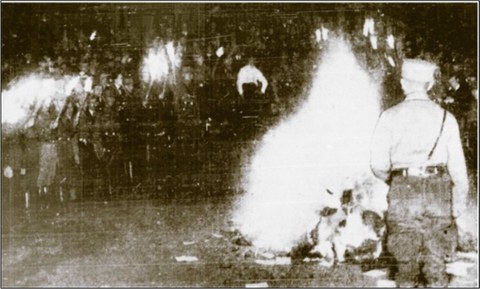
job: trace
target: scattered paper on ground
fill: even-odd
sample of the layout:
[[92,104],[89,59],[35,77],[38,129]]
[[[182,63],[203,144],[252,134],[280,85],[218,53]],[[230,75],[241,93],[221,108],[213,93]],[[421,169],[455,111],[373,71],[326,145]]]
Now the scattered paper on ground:
[[268,283],[264,282],[260,283],[254,283],[246,284],[245,287],[248,288],[266,288],[268,287]]
[[383,287],[382,288],[386,287],[389,288],[393,288],[397,287],[396,284],[396,282],[391,280],[377,280],[376,284],[378,288],[379,287]]
[[456,255],[459,259],[464,259],[469,260],[473,262],[479,261],[478,260],[478,254],[475,252],[457,252]]
[[272,253],[268,253],[268,252],[266,253],[261,253],[260,256],[266,259],[271,259],[275,258],[275,255]]
[[459,262],[448,263],[446,266],[446,272],[455,276],[459,276],[463,277],[468,276],[468,269],[472,268],[475,264],[474,263],[470,263],[458,261]]
[[192,245],[196,243],[195,241],[185,241],[184,240],[183,245],[189,246],[187,245]]
[[307,257],[303,259],[303,262],[307,262],[305,263],[312,262],[319,262],[322,260],[319,258],[311,258]]
[[182,256],[178,257],[175,257],[175,260],[178,262],[197,262],[198,260],[198,258],[194,256]]
[[290,265],[291,263],[291,259],[288,257],[277,257],[277,258],[269,260],[255,260],[255,263],[262,265]]
[[372,270],[370,271],[364,272],[363,275],[366,276],[374,278],[384,277],[386,276],[386,272],[382,270]]

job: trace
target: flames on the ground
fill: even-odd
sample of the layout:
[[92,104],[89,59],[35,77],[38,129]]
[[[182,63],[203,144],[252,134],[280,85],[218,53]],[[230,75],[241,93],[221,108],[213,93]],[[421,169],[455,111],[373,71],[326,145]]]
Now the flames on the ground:
[[[328,49],[320,58],[308,98],[296,112],[273,128],[264,135],[254,154],[245,166],[243,184],[244,195],[239,198],[233,212],[233,221],[238,230],[258,248],[276,251],[289,251],[305,240],[315,227],[319,231],[316,250],[327,256],[333,246],[342,246],[347,249],[358,247],[366,240],[375,237],[374,228],[362,219],[363,212],[372,211],[382,217],[387,207],[386,196],[389,187],[374,177],[369,166],[371,137],[378,117],[381,111],[381,85],[373,81],[368,74],[358,63],[348,43],[341,36],[329,40]],[[319,217],[325,207],[338,208],[334,218],[339,218],[338,222]],[[342,211],[341,199],[344,191],[352,190],[352,200],[348,209],[344,203]],[[342,219],[347,219],[347,226],[340,226]],[[343,218],[338,214],[347,211]]]

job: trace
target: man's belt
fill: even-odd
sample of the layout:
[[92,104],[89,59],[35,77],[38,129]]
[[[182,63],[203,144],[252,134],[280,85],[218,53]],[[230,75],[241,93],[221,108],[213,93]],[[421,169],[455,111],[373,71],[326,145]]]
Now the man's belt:
[[395,169],[391,171],[391,177],[408,177],[410,176],[419,177],[442,176],[448,172],[447,168],[444,166],[428,166],[424,167],[420,167],[404,168]]

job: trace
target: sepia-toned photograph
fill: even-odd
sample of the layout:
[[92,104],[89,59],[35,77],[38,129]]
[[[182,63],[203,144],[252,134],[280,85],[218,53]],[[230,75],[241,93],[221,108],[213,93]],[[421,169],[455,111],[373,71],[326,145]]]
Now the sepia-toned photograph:
[[2,287],[220,287],[224,288],[309,287],[478,287],[478,16],[478,1],[425,2],[7,2],[1,3],[1,231]]

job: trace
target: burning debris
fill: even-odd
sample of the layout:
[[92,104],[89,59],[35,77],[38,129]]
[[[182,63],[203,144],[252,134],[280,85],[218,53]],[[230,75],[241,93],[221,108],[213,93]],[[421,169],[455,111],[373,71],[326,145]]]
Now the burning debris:
[[[299,246],[310,253],[316,253],[330,266],[336,258],[342,263],[346,251],[352,252],[370,239],[376,244],[372,257],[377,257],[381,251],[380,241],[383,231],[377,223],[382,223],[383,214],[387,207],[386,196],[388,187],[373,176],[369,164],[370,139],[380,112],[380,84],[372,81],[367,72],[361,68],[346,41],[339,37],[329,39],[329,48],[321,57],[309,96],[295,114],[284,120],[265,135],[249,163],[245,166],[243,187],[246,193],[238,201],[233,220],[240,232],[256,247],[274,251],[298,253]],[[350,192],[349,200],[344,199],[346,190]],[[314,230],[314,239],[309,233]]]

